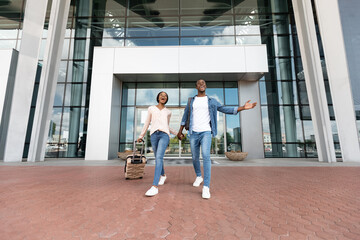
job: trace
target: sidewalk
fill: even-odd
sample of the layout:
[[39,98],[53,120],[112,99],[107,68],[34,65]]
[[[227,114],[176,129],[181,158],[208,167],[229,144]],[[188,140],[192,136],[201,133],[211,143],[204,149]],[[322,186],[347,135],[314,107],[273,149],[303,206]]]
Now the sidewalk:
[[168,177],[164,186],[160,186],[158,195],[151,198],[143,196],[152,183],[154,167],[151,163],[146,167],[145,178],[138,180],[124,180],[122,162],[117,160],[100,163],[84,163],[78,160],[47,161],[39,163],[0,164],[0,239],[174,239],[360,239],[360,164],[337,163],[333,164],[320,163],[310,160],[298,161],[292,159],[293,166],[288,166],[292,161],[276,161],[267,166],[258,161],[252,162],[257,166],[250,166],[251,160],[242,163],[226,162],[214,163],[212,170],[211,199],[205,200],[201,198],[201,188],[191,186],[195,177],[192,166],[186,163],[166,162],[165,169]]

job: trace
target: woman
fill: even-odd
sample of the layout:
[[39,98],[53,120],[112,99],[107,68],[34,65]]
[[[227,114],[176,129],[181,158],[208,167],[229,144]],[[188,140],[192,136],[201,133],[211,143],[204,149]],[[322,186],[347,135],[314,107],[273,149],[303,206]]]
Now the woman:
[[165,105],[168,101],[168,96],[166,92],[160,92],[157,96],[157,100],[158,104],[148,108],[148,112],[146,121],[139,137],[137,140],[139,142],[145,141],[143,139],[151,121],[151,128],[150,132],[151,138],[151,144],[154,152],[155,158],[155,171],[153,183],[152,187],[144,194],[147,196],[155,196],[158,192],[158,185],[163,185],[167,177],[166,176],[164,171],[163,162],[163,158],[170,139],[170,132],[175,135],[177,135],[177,132],[170,128],[169,124],[171,116],[171,111],[166,108]]

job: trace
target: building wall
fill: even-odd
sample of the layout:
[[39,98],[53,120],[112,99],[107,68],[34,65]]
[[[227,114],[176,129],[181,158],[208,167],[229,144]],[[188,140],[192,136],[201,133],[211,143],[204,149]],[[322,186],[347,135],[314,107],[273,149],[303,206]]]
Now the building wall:
[[[47,144],[46,157],[83,157],[84,153],[77,150],[82,137],[86,135],[93,56],[93,47],[98,46],[153,46],[186,45],[240,45],[267,44],[269,72],[260,81],[260,105],[262,113],[263,133],[267,140],[264,146],[266,157],[313,157],[317,156],[311,119],[302,71],[296,29],[290,0],[264,0],[224,1],[220,6],[205,0],[201,1],[184,0],[162,1],[140,5],[133,5],[134,1],[101,0],[74,0],[71,5],[58,78],[56,93]],[[9,8],[0,7],[0,15],[6,17],[0,20],[0,47],[18,47],[21,41],[21,27],[23,7],[23,1],[15,0],[19,8],[13,14],[9,14]],[[50,17],[46,15],[42,49],[45,49],[46,37],[46,29]],[[28,136],[25,145],[24,158],[25,156],[30,137]],[[329,93],[329,106],[331,106],[331,99]],[[43,57],[41,53],[39,67]],[[35,110],[33,105],[31,111]]]
[[359,70],[360,64],[360,29],[357,23],[360,22],[360,16],[358,12],[360,8],[360,1],[354,0],[339,0],[339,6],[342,25],[344,39],[346,50],[347,59],[351,82],[354,105],[357,119],[357,123],[359,134],[360,132],[360,74]]

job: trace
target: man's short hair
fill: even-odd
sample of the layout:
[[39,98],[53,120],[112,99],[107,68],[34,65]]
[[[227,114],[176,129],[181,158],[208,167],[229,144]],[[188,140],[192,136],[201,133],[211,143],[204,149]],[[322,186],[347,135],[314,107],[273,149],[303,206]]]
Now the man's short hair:
[[201,78],[197,80],[195,84],[196,87],[198,82],[198,81],[202,80],[206,83],[207,82],[203,79]]

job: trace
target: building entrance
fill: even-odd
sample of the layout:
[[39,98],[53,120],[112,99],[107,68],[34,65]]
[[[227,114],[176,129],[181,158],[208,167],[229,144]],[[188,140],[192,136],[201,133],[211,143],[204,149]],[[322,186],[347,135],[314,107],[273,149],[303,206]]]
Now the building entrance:
[[[170,127],[176,131],[179,129],[182,117],[189,97],[196,95],[196,90],[193,82],[181,83],[163,83],[155,82],[153,83],[123,83],[120,139],[119,151],[132,150],[134,141],[139,137],[146,119],[148,107],[157,104],[156,99],[158,92],[163,91],[167,92],[169,96],[169,100],[166,106],[172,113],[170,121]],[[240,119],[239,115],[228,115],[218,112],[218,134],[212,139],[211,152],[211,156],[223,157],[226,150],[241,150],[240,123]],[[237,82],[209,82],[207,84],[207,92],[208,96],[216,99],[219,103],[229,106],[238,106],[238,91]],[[171,134],[170,142],[165,154],[165,158],[184,158],[191,157],[191,152],[189,138],[184,129],[185,138],[180,142],[176,136]],[[150,139],[150,126],[145,136],[145,155],[150,158],[154,157]]]

